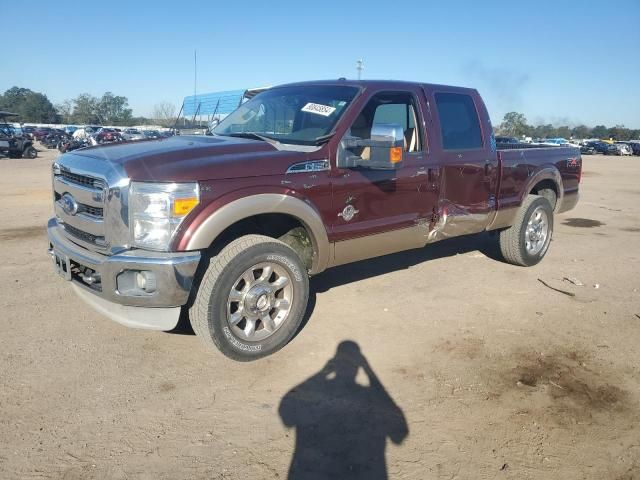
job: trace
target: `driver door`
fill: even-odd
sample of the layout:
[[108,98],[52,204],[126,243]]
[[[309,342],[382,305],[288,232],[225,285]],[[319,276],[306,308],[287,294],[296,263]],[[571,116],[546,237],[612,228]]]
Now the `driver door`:
[[374,124],[394,124],[402,126],[405,136],[403,158],[400,166],[394,169],[382,169],[368,168],[366,164],[371,152],[369,147],[345,149],[345,142],[341,140],[337,155],[355,155],[359,157],[358,166],[347,168],[338,168],[333,185],[333,202],[334,210],[333,237],[335,241],[335,265],[403,250],[423,246],[426,242],[428,227],[427,217],[431,214],[432,206],[427,205],[421,192],[427,190],[427,175],[425,158],[422,114],[416,91],[383,91],[373,95],[353,122],[345,137],[370,139]]

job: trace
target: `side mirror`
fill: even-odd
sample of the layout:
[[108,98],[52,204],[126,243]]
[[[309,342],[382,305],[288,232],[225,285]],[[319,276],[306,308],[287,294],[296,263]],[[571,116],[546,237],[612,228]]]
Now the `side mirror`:
[[355,137],[347,137],[343,138],[338,156],[337,167],[344,168],[363,167],[373,169],[384,169],[389,170],[398,168],[401,164],[404,157],[404,131],[401,125],[395,124],[377,123],[372,126],[370,139],[363,139]]
[[401,125],[397,124],[376,123],[378,124],[373,124],[371,132],[371,141],[378,142],[383,146],[387,146],[388,148],[399,147],[404,148],[404,131]]

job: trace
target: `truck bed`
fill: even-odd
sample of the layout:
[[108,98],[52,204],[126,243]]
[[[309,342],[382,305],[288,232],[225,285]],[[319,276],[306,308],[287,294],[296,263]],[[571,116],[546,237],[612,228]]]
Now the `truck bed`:
[[556,191],[557,201],[556,212],[560,213],[573,207],[577,201],[577,195],[580,179],[582,163],[579,149],[575,147],[568,147],[526,144],[499,144],[497,148],[501,174],[497,193],[498,209],[510,209],[519,207],[525,196],[529,194],[533,185],[528,185],[530,179],[537,177],[540,172],[548,173],[549,184],[555,183],[561,187]]

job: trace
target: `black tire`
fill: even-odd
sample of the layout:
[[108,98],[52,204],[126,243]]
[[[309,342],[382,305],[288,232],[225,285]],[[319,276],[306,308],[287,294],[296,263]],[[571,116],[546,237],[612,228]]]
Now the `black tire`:
[[[207,345],[214,346],[226,356],[236,361],[251,361],[272,354],[287,344],[297,331],[303,319],[307,306],[309,291],[309,282],[307,273],[302,262],[294,250],[279,240],[259,235],[246,235],[231,242],[213,258],[204,274],[193,305],[189,312],[190,322],[194,331]],[[227,319],[229,295],[243,273],[260,263],[269,263],[286,271],[292,287],[292,298],[288,313],[280,325],[266,338],[256,341],[250,341],[237,335]]]
[[[548,199],[541,196],[533,195],[528,195],[523,202],[511,227],[500,232],[499,239],[499,245],[503,258],[509,263],[521,266],[533,266],[540,262],[548,250],[552,238],[553,230],[553,210]],[[546,236],[540,251],[533,253],[527,250],[526,243],[527,227],[533,215],[539,208],[546,213],[548,227]]]
[[22,154],[23,158],[33,159],[37,158],[37,151],[33,146],[29,146],[24,150]]
[[555,210],[556,205],[557,201],[557,196],[554,190],[550,188],[546,188],[538,191],[537,194],[542,197],[546,198],[549,202],[552,208],[552,210]]

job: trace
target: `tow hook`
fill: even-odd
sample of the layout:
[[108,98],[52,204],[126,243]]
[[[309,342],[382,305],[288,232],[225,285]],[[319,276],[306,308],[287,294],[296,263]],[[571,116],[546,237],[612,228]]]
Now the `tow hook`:
[[90,273],[81,273],[80,276],[83,281],[88,284],[91,285],[95,283],[100,283],[101,279],[100,274],[96,272],[92,272]]

